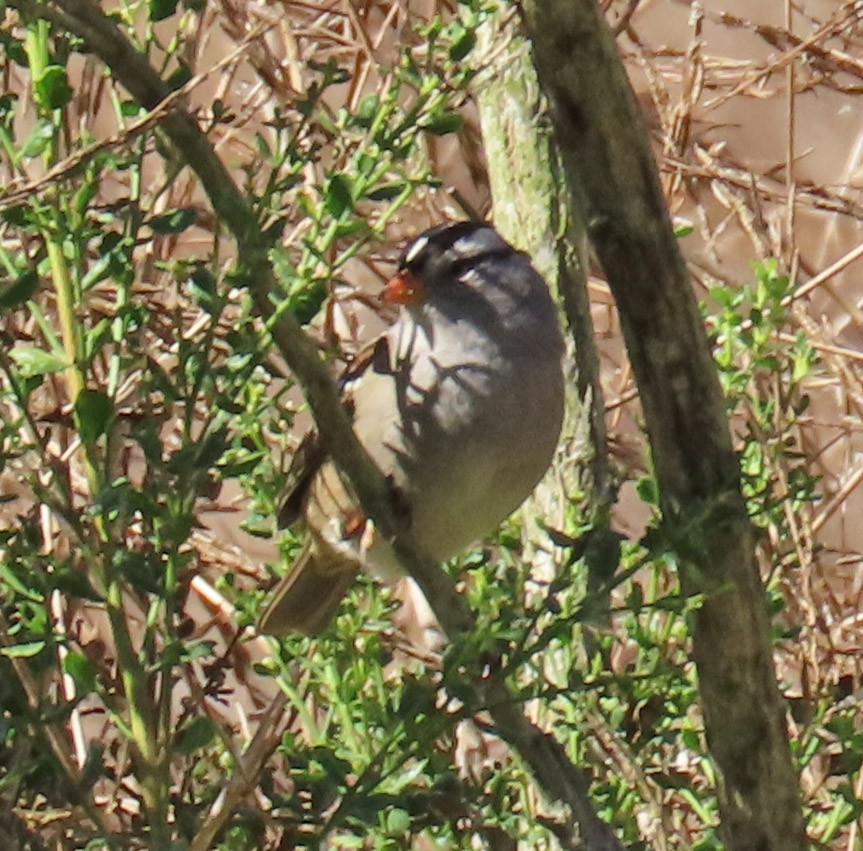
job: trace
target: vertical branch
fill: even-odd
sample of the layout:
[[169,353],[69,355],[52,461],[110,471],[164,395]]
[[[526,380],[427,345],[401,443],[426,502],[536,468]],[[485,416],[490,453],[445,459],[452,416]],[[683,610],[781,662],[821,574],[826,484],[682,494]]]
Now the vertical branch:
[[612,35],[593,0],[533,0],[525,4],[525,21],[533,44],[539,78],[551,103],[553,122],[574,197],[617,303],[624,337],[640,393],[660,491],[664,525],[681,561],[683,589],[705,599],[694,618],[693,647],[698,669],[707,740],[719,769],[719,796],[724,836],[730,851],[801,850],[806,847],[797,776],[788,745],[784,709],[774,676],[768,618],[755,553],[755,540],[739,485],[739,469],[733,449],[721,390],[688,276],[677,246],[647,137]]
[[589,465],[593,506],[599,515],[612,498],[613,476],[607,449],[604,404],[599,375],[599,360],[594,340],[586,282],[587,255],[583,224],[568,212],[566,178],[560,169],[548,114],[530,54],[530,45],[518,30],[517,21],[503,9],[497,12],[482,26],[480,61],[484,62],[480,72],[477,101],[492,197],[494,224],[508,240],[530,255],[538,270],[561,297],[573,344],[568,363],[572,377],[568,421],[564,436],[568,449],[563,454],[567,469],[554,471],[568,492],[574,475],[581,475]]

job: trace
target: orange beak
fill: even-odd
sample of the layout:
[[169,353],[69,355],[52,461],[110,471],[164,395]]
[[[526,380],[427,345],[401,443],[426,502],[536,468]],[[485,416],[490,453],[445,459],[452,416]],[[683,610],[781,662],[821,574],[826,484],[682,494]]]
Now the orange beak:
[[421,302],[424,297],[424,288],[420,279],[407,270],[402,270],[395,275],[385,286],[381,296],[381,301],[385,304],[391,304],[406,305]]

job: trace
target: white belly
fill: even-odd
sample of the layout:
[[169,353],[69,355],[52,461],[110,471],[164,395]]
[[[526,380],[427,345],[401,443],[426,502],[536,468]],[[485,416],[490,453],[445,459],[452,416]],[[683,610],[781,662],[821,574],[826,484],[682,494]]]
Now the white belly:
[[[528,496],[551,462],[562,422],[562,377],[559,361],[553,356],[537,359],[514,370],[511,357],[498,375],[489,365],[501,359],[482,357],[483,367],[467,361],[454,346],[454,362],[440,363],[423,356],[415,357],[411,377],[400,386],[391,374],[367,374],[362,380],[372,392],[358,393],[354,424],[359,437],[383,471],[394,471],[391,478],[411,508],[411,522],[421,544],[436,560],[446,560],[494,531]],[[395,558],[386,542],[376,540],[366,556],[373,570],[385,579],[401,574]],[[530,376],[530,381],[513,382],[511,373]]]

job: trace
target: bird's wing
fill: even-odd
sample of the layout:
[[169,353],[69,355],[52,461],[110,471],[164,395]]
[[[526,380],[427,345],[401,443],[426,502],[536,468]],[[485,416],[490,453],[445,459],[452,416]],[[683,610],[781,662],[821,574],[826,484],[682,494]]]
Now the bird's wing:
[[[288,472],[284,499],[278,516],[279,528],[291,526],[302,517],[304,507],[313,479],[329,456],[317,429],[311,429],[304,436],[295,452]],[[363,349],[353,358],[339,378],[343,401],[349,412],[353,415],[352,388],[371,369],[377,372],[391,372],[391,365],[388,339],[385,334]]]

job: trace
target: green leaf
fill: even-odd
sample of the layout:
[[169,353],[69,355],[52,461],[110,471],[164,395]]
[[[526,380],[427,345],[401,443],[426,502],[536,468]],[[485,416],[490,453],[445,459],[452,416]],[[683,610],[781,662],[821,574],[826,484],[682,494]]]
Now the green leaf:
[[621,551],[621,537],[606,527],[598,527],[590,534],[585,554],[585,563],[588,567],[592,577],[606,583],[610,581],[620,565]]
[[81,279],[81,290],[85,293],[98,283],[107,278],[110,272],[112,264],[116,261],[112,253],[105,253],[98,257]]
[[[14,62],[22,68],[26,68],[28,64],[27,54],[21,41],[12,35],[13,30],[9,28],[4,29],[0,29],[0,44],[2,44],[2,49],[8,59]],[[5,10],[7,5],[5,2],[0,5],[0,9]]]
[[152,594],[158,594],[162,586],[163,574],[162,576],[160,557],[156,553],[144,551],[134,551],[124,549],[116,551],[113,560],[113,566],[122,577],[138,590]]
[[21,151],[21,157],[26,159],[39,157],[43,154],[54,137],[55,132],[55,128],[52,122],[47,119],[40,119],[31,131]]
[[217,296],[216,279],[208,269],[202,266],[197,266],[189,276],[189,294],[193,302],[211,315],[219,313],[221,306],[221,301]]
[[149,12],[150,20],[154,22],[163,20],[173,15],[176,11],[178,0],[149,0]]
[[272,158],[272,151],[268,142],[261,133],[257,133],[255,137],[255,141],[258,152],[263,158],[268,159]]
[[180,658],[184,661],[192,661],[202,659],[212,658],[216,651],[216,647],[215,642],[206,640],[200,640],[189,643],[189,641],[183,642],[183,651]]
[[86,331],[84,340],[85,350],[85,357],[88,359],[92,358],[101,347],[112,338],[112,321],[106,317],[103,317],[91,328]]
[[114,413],[114,406],[112,401],[103,391],[86,389],[80,392],[75,402],[75,412],[78,431],[85,445],[92,445],[106,431]]
[[474,30],[459,27],[463,30],[455,39],[449,49],[449,56],[451,60],[456,61],[462,60],[472,51],[476,44],[477,38]]
[[171,90],[176,90],[180,88],[192,79],[192,72],[188,65],[183,63],[168,76],[166,83]]
[[378,202],[390,200],[399,196],[406,188],[408,184],[404,181],[396,181],[380,185],[379,187],[367,193],[366,196],[369,200]]
[[222,456],[229,446],[227,428],[219,428],[205,436],[197,446],[192,465],[197,469],[205,470],[213,466]]
[[199,716],[194,718],[177,732],[174,741],[174,750],[183,755],[188,755],[208,745],[213,739],[215,735],[215,727],[212,721],[206,716]]
[[426,120],[422,125],[425,130],[433,135],[441,136],[456,132],[460,129],[463,123],[463,117],[460,112],[450,111],[445,111],[431,117]]
[[18,365],[22,373],[26,377],[37,376],[59,372],[67,368],[69,364],[64,358],[31,346],[19,346],[14,347],[10,352],[10,356]]
[[345,175],[335,174],[330,179],[325,190],[324,203],[326,210],[335,218],[339,218],[347,211],[353,209],[353,201],[350,181]]
[[184,231],[197,222],[197,211],[193,208],[178,208],[156,216],[151,217],[147,222],[150,228],[157,234],[164,235],[179,233]]
[[327,295],[327,290],[323,282],[318,281],[311,283],[302,289],[291,294],[289,298],[290,310],[301,324],[307,324],[316,316]]
[[30,571],[23,572],[21,578],[16,572],[13,567],[6,558],[0,558],[0,579],[13,590],[18,594],[40,602],[42,597],[39,591],[24,584],[22,579],[32,581],[36,578]]
[[69,103],[73,95],[73,91],[69,83],[65,68],[58,65],[48,65],[34,85],[34,96],[38,104],[46,110],[62,109]]
[[358,217],[350,217],[338,223],[336,230],[336,236],[341,237],[352,236],[356,234],[367,232],[368,226],[364,220]]
[[646,475],[640,479],[636,485],[636,490],[642,501],[650,505],[659,505],[659,496],[657,483],[655,479]]
[[373,120],[376,116],[380,107],[380,98],[378,94],[373,93],[365,96],[358,106],[354,117],[361,126],[370,126]]
[[45,649],[47,645],[45,641],[33,641],[2,648],[0,648],[0,654],[10,658],[32,658]]
[[385,820],[385,830],[387,835],[391,837],[404,836],[410,829],[411,821],[409,813],[405,810],[400,808],[393,808],[387,814]]
[[96,671],[88,658],[83,654],[79,652],[69,652],[63,662],[63,667],[65,671],[74,681],[79,693],[89,693],[94,690],[96,683]]
[[39,277],[35,269],[28,269],[13,282],[9,284],[0,285],[0,308],[10,308],[23,303],[31,298],[39,284]]

